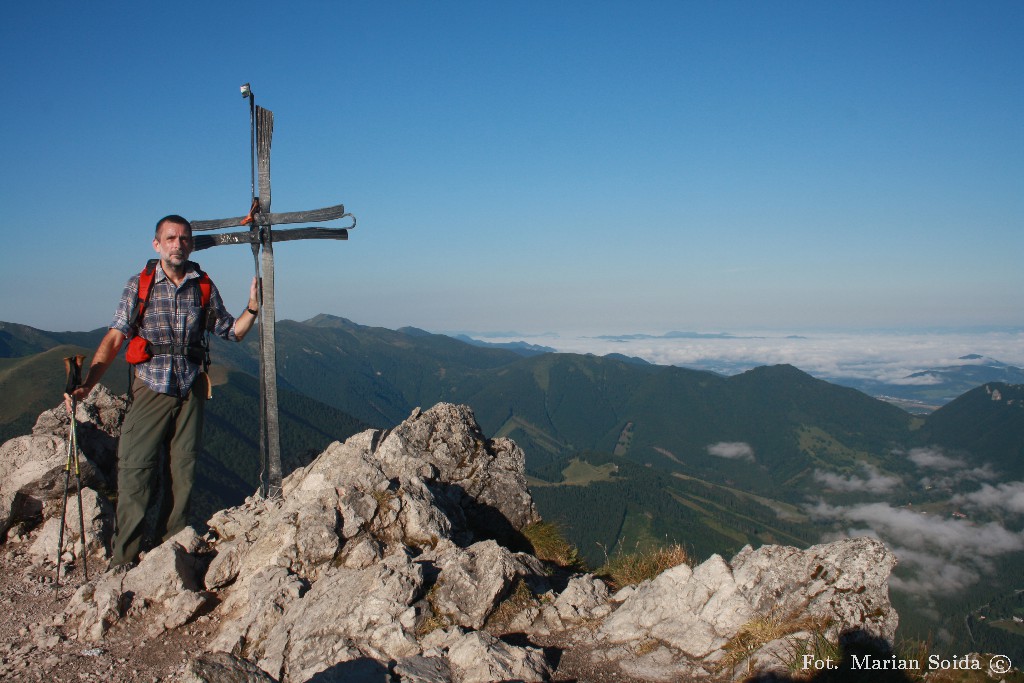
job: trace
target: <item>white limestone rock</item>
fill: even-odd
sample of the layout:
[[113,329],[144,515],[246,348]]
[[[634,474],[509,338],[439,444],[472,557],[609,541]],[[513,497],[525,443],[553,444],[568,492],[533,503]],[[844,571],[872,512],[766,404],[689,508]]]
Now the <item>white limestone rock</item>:
[[446,646],[446,656],[453,672],[453,680],[457,683],[492,683],[496,681],[549,681],[553,671],[539,648],[512,646],[480,630],[466,633],[458,632],[448,639]]
[[[68,495],[63,537],[64,543],[62,553],[70,552],[74,558],[79,559],[85,555],[93,556],[98,563],[105,558],[107,545],[113,533],[114,521],[114,509],[106,498],[90,488],[84,488],[82,492],[82,503],[83,519],[79,518],[78,496],[73,492]],[[60,533],[62,500],[56,500],[48,502],[44,515],[46,519],[28,550],[36,564],[56,558]],[[80,521],[84,521],[86,538],[83,550]],[[100,564],[93,564],[94,569],[99,569]]]
[[123,576],[108,572],[79,587],[65,608],[63,615],[66,624],[70,630],[76,633],[79,640],[95,642],[102,640],[109,628],[122,618],[126,606],[122,600],[124,592],[122,588]]
[[72,598],[64,612],[68,625],[77,631],[81,638],[93,641],[101,640],[109,628],[130,615],[140,619],[149,635],[154,636],[189,622],[210,601],[210,595],[202,590],[196,573],[197,563],[196,554],[203,550],[204,543],[190,526],[148,553],[140,563],[125,573],[113,569],[81,587]]
[[572,577],[565,589],[555,600],[553,606],[561,622],[569,624],[604,617],[611,611],[608,586],[600,579],[590,574],[583,574]]
[[332,568],[321,577],[302,598],[289,604],[281,618],[270,631],[262,645],[263,655],[258,662],[261,668],[279,676],[284,681],[303,681],[334,664],[365,656],[384,661],[415,655],[421,651],[414,634],[416,618],[412,605],[423,592],[423,569],[403,553],[398,553],[373,566],[360,570],[343,567]]
[[528,570],[509,550],[492,540],[477,543],[465,549],[453,546],[436,557],[434,563],[440,574],[429,600],[435,612],[452,623],[474,629],[482,628],[484,623],[510,589],[516,576],[528,574]]
[[258,659],[263,655],[265,643],[271,631],[278,623],[290,605],[302,597],[310,585],[283,567],[271,566],[261,570],[248,585],[247,598],[243,603],[248,609],[234,619],[222,620],[221,629],[213,643],[213,647],[234,653],[244,653],[251,658]]
[[[60,403],[57,407],[43,412],[38,418],[31,434],[17,437],[0,445],[0,543],[4,540],[10,527],[20,522],[33,523],[40,515],[49,516],[51,511],[43,509],[46,503],[63,498],[65,479],[69,482],[69,495],[75,495],[78,485],[73,469],[69,478],[65,475],[71,421],[64,404]],[[112,394],[99,384],[89,397],[77,405],[78,466],[83,488],[103,489],[115,476],[117,437],[125,412],[125,399]]]
[[[723,648],[748,621],[774,614],[795,620],[805,616],[824,618],[830,625],[827,635],[834,637],[851,628],[891,641],[896,625],[896,614],[888,600],[888,578],[896,560],[891,551],[875,539],[857,537],[804,549],[766,545],[756,551],[747,546],[728,563],[716,555],[692,570],[682,564],[626,593],[620,591],[621,606],[603,621],[597,633],[599,640],[643,652],[635,657],[621,657],[620,667],[629,674],[657,680],[712,678],[725,654]],[[776,640],[751,653],[750,665],[770,669],[774,651],[786,645]],[[644,644],[656,644],[648,652]]]
[[694,570],[683,564],[666,571],[645,586],[641,587],[603,622],[600,633],[612,643],[639,642],[648,639],[660,640],[693,658],[702,658],[723,646],[739,627],[754,615],[751,606],[737,591],[728,566],[719,556],[715,555]]
[[386,434],[375,453],[391,477],[399,472],[412,473],[427,481],[443,482],[450,500],[461,508],[477,524],[490,525],[496,530],[519,530],[539,519],[525,480],[525,455],[513,442],[503,438],[487,440],[483,435],[469,406],[441,403],[426,411],[415,410],[407,420]]
[[811,547],[805,550],[784,546],[763,546],[753,551],[748,545],[732,559],[733,573],[738,587],[756,611],[762,613],[773,609],[786,614],[800,610],[808,614],[826,616],[834,621],[829,635],[835,636],[845,628],[856,627],[873,636],[892,641],[898,624],[898,615],[889,601],[888,578],[896,563],[895,555],[879,540],[867,537],[860,537]]

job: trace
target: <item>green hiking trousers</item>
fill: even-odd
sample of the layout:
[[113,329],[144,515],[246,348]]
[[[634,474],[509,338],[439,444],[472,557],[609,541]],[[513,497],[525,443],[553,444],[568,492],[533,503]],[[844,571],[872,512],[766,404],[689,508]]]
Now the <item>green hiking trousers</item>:
[[[118,450],[118,494],[112,564],[118,565],[136,561],[145,530],[146,515],[160,489],[160,476],[164,483],[164,493],[157,522],[156,537],[167,540],[187,525],[196,459],[201,448],[204,409],[206,398],[202,391],[190,391],[184,399],[154,392],[137,378],[133,382],[134,399],[123,423]],[[161,448],[166,446],[166,456],[161,467]]]

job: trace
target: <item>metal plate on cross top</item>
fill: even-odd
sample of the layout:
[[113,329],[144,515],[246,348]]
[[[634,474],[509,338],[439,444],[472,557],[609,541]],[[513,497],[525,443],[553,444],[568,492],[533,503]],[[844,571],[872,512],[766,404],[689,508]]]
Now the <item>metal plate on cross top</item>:
[[[192,221],[193,232],[211,231],[244,226],[247,230],[194,236],[194,251],[230,244],[249,244],[252,250],[256,274],[259,281],[260,403],[260,452],[262,468],[260,479],[261,493],[267,497],[277,497],[281,494],[282,479],[277,390],[274,285],[274,243],[308,239],[325,239],[348,240],[348,230],[355,227],[356,219],[340,204],[319,209],[282,213],[271,213],[270,153],[273,130],[273,112],[256,105],[250,88],[248,84],[242,86],[242,94],[250,103],[250,146],[252,166],[252,190],[251,207],[248,215],[222,219]],[[344,219],[351,222],[343,227],[326,227],[312,226],[283,230],[273,230],[274,225],[323,222]],[[258,168],[258,195],[256,177]]]

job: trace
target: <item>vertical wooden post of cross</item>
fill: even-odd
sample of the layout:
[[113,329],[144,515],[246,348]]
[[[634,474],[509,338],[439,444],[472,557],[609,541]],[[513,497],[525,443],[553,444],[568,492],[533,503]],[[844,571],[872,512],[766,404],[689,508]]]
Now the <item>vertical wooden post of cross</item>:
[[[224,233],[196,236],[193,249],[198,250],[226,244],[251,244],[255,258],[260,250],[263,256],[255,264],[260,283],[259,333],[260,337],[260,443],[261,461],[268,477],[266,481],[261,480],[262,494],[269,498],[281,495],[282,473],[277,383],[277,374],[274,247],[275,242],[303,239],[348,239],[348,230],[355,227],[355,217],[345,211],[344,204],[316,210],[271,214],[270,152],[273,133],[273,112],[255,105],[255,148],[259,195],[253,199],[250,215],[242,217],[192,222],[193,231],[205,231],[244,225],[250,229],[246,232]],[[352,223],[344,228],[307,227],[273,232],[273,225],[334,220],[342,218],[351,219]]]
[[263,355],[261,362],[262,377],[265,388],[264,413],[264,436],[266,443],[268,485],[267,496],[272,497],[280,494],[282,478],[277,387],[276,327],[275,280],[272,223],[269,218],[271,206],[270,155],[273,130],[273,112],[256,106],[258,182],[260,205],[257,221],[261,230],[262,268],[260,319],[260,332]]

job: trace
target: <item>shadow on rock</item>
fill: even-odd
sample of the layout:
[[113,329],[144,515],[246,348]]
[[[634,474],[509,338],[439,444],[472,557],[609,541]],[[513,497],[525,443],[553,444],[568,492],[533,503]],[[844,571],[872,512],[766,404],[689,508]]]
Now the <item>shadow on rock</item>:
[[504,634],[500,636],[500,640],[512,646],[524,648],[528,647],[541,649],[546,660],[553,670],[557,669],[561,661],[562,656],[564,652],[563,648],[552,646],[542,646],[536,643],[525,633],[518,632]]
[[515,552],[531,552],[533,548],[526,536],[516,527],[503,510],[477,499],[460,484],[442,484],[451,499],[455,500],[461,509],[465,525],[472,535],[472,539],[465,546],[480,540],[493,540]]
[[316,674],[309,679],[307,683],[385,683],[391,680],[388,670],[381,662],[365,657],[336,664],[327,669]]

